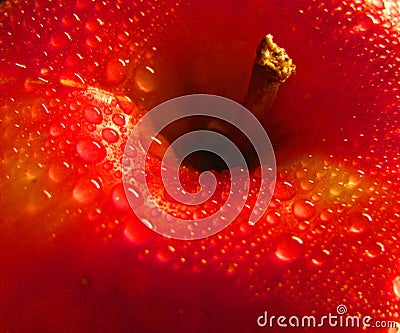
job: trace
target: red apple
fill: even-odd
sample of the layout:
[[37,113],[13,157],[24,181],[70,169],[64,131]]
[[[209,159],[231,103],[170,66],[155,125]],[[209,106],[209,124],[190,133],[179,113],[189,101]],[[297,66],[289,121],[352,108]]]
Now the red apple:
[[[190,4],[168,1],[10,1],[1,2],[0,75],[1,164],[0,285],[0,329],[9,332],[257,332],[257,319],[267,311],[269,315],[337,315],[337,306],[346,305],[348,315],[371,316],[373,326],[377,320],[399,320],[400,289],[399,230],[399,122],[398,118],[399,6],[395,1],[234,1],[195,2]],[[252,227],[246,223],[259,179],[256,171],[252,176],[254,191],[246,208],[232,225],[213,237],[189,242],[168,239],[151,231],[137,219],[130,208],[121,183],[121,160],[128,135],[136,121],[155,105],[170,98],[191,93],[211,93],[243,101],[257,43],[265,33],[271,33],[294,59],[298,72],[283,85],[265,124],[277,156],[278,177],[272,203],[262,220]],[[230,180],[222,171],[219,192],[201,209],[189,211],[159,191],[159,200],[174,214],[190,217],[212,213],[222,205]],[[186,169],[182,171],[188,190],[195,190],[197,174]],[[146,176],[154,185],[158,181],[156,163],[153,159]],[[374,327],[368,331],[390,332],[394,329]],[[280,331],[277,324],[265,331]],[[323,331],[338,331],[326,325]],[[298,328],[305,333],[316,328]]]

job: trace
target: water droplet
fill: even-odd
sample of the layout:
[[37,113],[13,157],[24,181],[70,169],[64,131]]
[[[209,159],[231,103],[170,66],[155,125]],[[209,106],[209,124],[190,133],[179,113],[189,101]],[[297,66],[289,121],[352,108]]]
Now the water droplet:
[[315,213],[315,207],[313,203],[302,199],[299,199],[294,202],[293,207],[293,213],[295,217],[301,220],[305,220],[311,218]]
[[92,132],[96,130],[96,125],[90,124],[87,125],[87,130],[90,132]]
[[66,179],[67,176],[71,173],[70,169],[70,165],[66,162],[58,161],[53,161],[50,165],[48,175],[49,173],[49,177],[53,182],[57,183],[61,182]]
[[304,231],[308,229],[310,226],[310,222],[308,221],[300,221],[298,225],[299,226],[297,226],[300,231]]
[[300,258],[303,254],[303,245],[302,247],[303,242],[299,237],[293,236],[290,237],[284,236],[278,244],[276,248],[275,254],[280,260],[288,262],[292,262]]
[[135,147],[129,144],[128,146],[127,146],[123,149],[125,154],[128,158],[133,158],[137,156],[137,153]]
[[365,251],[364,253],[367,257],[372,259],[377,257],[383,253],[384,251],[385,253],[385,248],[383,244],[379,242],[378,242],[368,245],[368,247]]
[[395,294],[398,300],[399,299],[400,301],[400,276],[397,276],[393,281],[393,289]]
[[102,135],[103,139],[107,141],[109,143],[115,143],[119,140],[119,136],[117,132],[114,130],[110,128],[105,128],[104,130],[103,128]]
[[117,95],[116,98],[117,102],[121,109],[124,113],[129,115],[134,111],[135,107],[135,105],[131,99],[127,96]]
[[280,213],[276,211],[272,211],[267,213],[266,218],[267,222],[271,225],[274,226],[278,224],[279,224],[280,220]]
[[[130,241],[137,244],[144,244],[148,243],[150,236],[151,238],[151,234],[150,232],[145,226],[140,223],[138,224],[136,220],[135,223],[127,223],[127,225],[124,231],[124,234],[127,238]],[[145,250],[146,253],[148,253],[148,250]]]
[[118,184],[116,185],[115,185],[112,191],[112,199],[114,204],[116,208],[122,211],[128,211],[130,210],[130,206],[125,194],[124,188],[122,184]]
[[148,66],[144,66],[146,67],[141,67],[136,71],[135,78],[136,83],[138,87],[141,91],[145,93],[149,93],[153,91],[156,87],[155,74],[154,76],[155,71],[150,67]]
[[84,139],[86,140],[81,140],[77,143],[76,148],[76,150],[81,157],[83,159],[88,162],[93,163],[97,163],[102,161],[106,156],[106,152],[105,148],[101,144],[96,141],[95,141],[88,139]]
[[83,113],[85,118],[89,123],[98,125],[99,123],[100,125],[103,120],[103,117],[101,111],[97,108],[93,106],[89,105],[84,108]]
[[288,183],[290,182],[277,181],[275,186],[275,190],[273,196],[275,198],[280,200],[285,201],[289,200],[293,198],[296,192],[296,191],[292,184]]
[[102,41],[100,37],[98,36],[89,36],[86,40],[86,44],[89,48],[93,49],[98,47],[101,43]]
[[109,162],[111,161],[106,161],[105,163],[104,161],[103,168],[108,171],[109,171],[113,169],[113,163]]
[[86,22],[85,27],[88,31],[93,32],[98,30],[104,23],[98,18],[89,18]]
[[351,174],[349,177],[348,183],[347,186],[351,188],[353,188],[357,186],[361,183],[362,179],[362,174],[360,173],[356,173],[358,174]]
[[[207,217],[207,212],[201,209],[200,209],[192,213],[192,218],[186,214],[185,214],[184,218],[183,216],[181,217],[180,218],[188,220],[199,220],[204,218]],[[241,224],[240,229],[243,233],[244,231],[243,226]]]
[[331,185],[333,186],[329,189],[329,193],[333,196],[336,197],[340,196],[343,192],[344,191],[343,184],[337,183],[339,184]]
[[50,43],[53,47],[58,48],[60,48],[66,45],[71,39],[70,35],[66,32],[58,31],[54,31],[51,36]]
[[157,259],[161,262],[168,262],[172,260],[174,256],[172,251],[168,249],[162,249],[158,251],[156,257],[157,255]]
[[79,109],[81,104],[78,102],[72,102],[71,104],[70,102],[69,108],[73,111],[75,111]]
[[76,66],[82,61],[83,57],[78,53],[74,54],[72,54],[68,55],[65,59],[65,65],[68,67],[72,67]]
[[24,83],[24,87],[27,92],[32,92],[39,88],[40,86],[40,85],[37,80],[36,80],[32,78],[27,78]]
[[86,87],[86,83],[82,77],[79,73],[69,72],[64,72],[59,75],[60,84],[65,86],[75,88],[82,89]]
[[90,207],[87,212],[87,219],[90,221],[94,221],[98,219],[101,216],[102,212],[99,208],[91,207]]
[[67,14],[62,18],[61,22],[63,26],[68,27],[76,25],[80,20],[79,16],[77,14],[69,15],[71,14]]
[[76,184],[72,192],[73,198],[79,203],[84,204],[88,204],[94,202],[101,195],[102,189],[100,182],[96,179],[82,178]]
[[372,0],[371,3],[373,5],[378,9],[384,9],[385,5],[383,1],[381,0]]
[[106,75],[107,79],[110,83],[115,84],[119,83],[125,79],[127,75],[128,71],[128,68],[126,62],[121,59],[115,58],[109,59],[106,65]]
[[325,210],[321,211],[320,215],[320,219],[325,222],[329,222],[331,219],[333,214],[332,210],[328,209],[323,209]]
[[350,31],[350,33],[354,33],[363,32],[367,31],[373,28],[374,24],[371,18],[367,16],[358,20],[354,26]]
[[[159,158],[159,160],[162,160],[163,156],[164,156],[165,152],[169,145],[168,141],[161,135],[156,136],[158,137],[154,137],[152,136],[150,137],[151,141],[151,144],[149,150],[148,148],[148,152],[151,156]],[[144,137],[149,134],[145,133],[140,133],[141,136],[140,139],[142,146],[145,146],[149,140],[148,137]]]
[[61,135],[64,134],[66,127],[63,123],[55,123],[50,126],[50,131],[49,131],[51,136],[56,137]]
[[315,266],[323,266],[329,258],[330,253],[328,251],[324,250],[325,251],[318,252],[313,255],[311,261]]
[[125,124],[125,117],[123,115],[119,114],[114,114],[112,117],[112,121],[113,121],[115,125],[120,126],[124,126]]
[[135,180],[139,183],[144,184],[146,183],[146,175],[144,171],[140,169],[136,169],[132,170],[132,175]]
[[160,217],[161,215],[160,209],[158,208],[152,208],[150,211],[151,216],[154,217]]
[[[243,234],[247,235],[251,234],[254,230],[253,226],[248,222],[246,221],[241,223],[239,229]],[[208,211],[203,211],[204,215],[203,217],[209,216],[210,215],[206,212]]]
[[314,185],[314,181],[310,179],[306,179],[306,180],[303,179],[302,181],[301,179],[300,186],[303,191],[309,191],[313,189]]
[[131,207],[134,208],[142,206],[144,204],[144,200],[142,196],[134,187],[130,186],[131,187],[127,188],[127,198]]
[[365,232],[368,228],[372,221],[372,218],[367,214],[357,213],[350,215],[349,222],[350,224],[349,231],[355,234],[360,234]]
[[127,41],[130,35],[128,31],[122,31],[117,34],[117,39],[118,41],[123,43]]
[[82,126],[78,123],[74,123],[70,125],[70,130],[73,132],[79,131],[81,127]]

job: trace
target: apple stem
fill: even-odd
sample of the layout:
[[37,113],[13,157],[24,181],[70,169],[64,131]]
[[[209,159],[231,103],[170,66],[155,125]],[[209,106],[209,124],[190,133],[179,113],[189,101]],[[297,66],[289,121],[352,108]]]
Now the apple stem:
[[[268,34],[261,41],[257,49],[246,96],[243,105],[255,115],[262,125],[266,128],[269,116],[269,112],[272,107],[275,98],[280,84],[286,81],[296,68],[291,59],[287,54],[285,50],[274,43],[272,35]],[[233,138],[241,151],[246,154],[252,155],[254,152],[250,153],[251,147],[251,143],[238,129],[233,126],[228,125],[218,120],[212,120],[207,124],[207,129],[216,131],[228,137]]]
[[285,50],[273,42],[273,36],[268,33],[261,41],[257,49],[256,58],[254,61],[250,80],[246,96],[243,105],[253,113],[263,125],[267,118],[277,93],[280,84],[286,81],[296,68],[291,59],[287,54]]
[[[286,81],[296,68],[291,59],[287,54],[285,50],[274,43],[272,35],[268,34],[261,41],[257,49],[250,80],[246,96],[243,105],[256,116],[265,129],[268,124],[268,120],[270,116],[269,112],[272,106],[280,84]],[[242,133],[238,128],[219,119],[213,119],[204,124],[208,130],[217,132],[231,139],[245,156],[248,166],[252,168],[258,165],[259,161],[251,142],[247,138],[246,133]],[[201,171],[213,169],[219,169],[225,167],[216,164],[215,157],[205,154],[192,155],[188,165],[194,166]],[[173,142],[167,133],[165,137],[159,136],[163,142]],[[175,127],[172,134],[176,136],[177,130]],[[242,123],[245,118],[241,121],[239,114],[238,123]],[[183,128],[181,124],[180,128]]]

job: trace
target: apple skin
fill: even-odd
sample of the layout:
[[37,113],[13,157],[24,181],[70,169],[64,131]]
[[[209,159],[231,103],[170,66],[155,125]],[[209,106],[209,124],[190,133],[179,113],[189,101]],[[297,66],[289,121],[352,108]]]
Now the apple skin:
[[[399,9],[395,2],[300,1],[296,3],[275,1],[213,1],[211,5],[168,2],[93,1],[85,0],[52,2],[37,0],[2,2],[0,83],[1,133],[0,199],[2,209],[0,229],[0,262],[3,272],[0,276],[0,329],[7,332],[204,332],[252,332],[258,330],[256,320],[265,311],[275,315],[335,315],[338,304],[346,304],[350,314],[371,315],[376,320],[399,320],[399,169],[398,78],[399,56],[398,45]],[[240,101],[244,96],[256,45],[264,33],[271,33],[295,60],[297,74],[282,86],[266,126],[276,150],[279,173],[273,201],[264,219],[251,229],[246,222],[247,211],[219,235],[200,241],[183,242],[166,239],[150,231],[135,218],[121,192],[120,161],[129,130],[142,113],[166,99],[189,93],[214,93]],[[370,328],[371,332],[391,332],[387,329]],[[324,326],[323,332],[338,330]],[[145,66],[155,69],[154,76]],[[171,205],[177,213],[180,205]],[[152,182],[157,176],[149,172]]]

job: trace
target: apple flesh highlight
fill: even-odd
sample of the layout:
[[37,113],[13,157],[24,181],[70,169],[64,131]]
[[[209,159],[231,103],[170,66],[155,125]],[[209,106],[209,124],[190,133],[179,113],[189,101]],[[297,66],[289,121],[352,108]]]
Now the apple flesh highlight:
[[[246,327],[255,331],[256,318],[267,306],[280,314],[332,314],[339,303],[346,303],[350,313],[373,314],[382,319],[397,318],[399,262],[398,229],[398,95],[393,68],[398,68],[398,7],[392,2],[282,4],[274,1],[258,4],[215,2],[213,9],[199,4],[153,8],[151,4],[112,4],[84,1],[65,3],[63,9],[43,1],[32,3],[3,3],[1,9],[9,14],[2,21],[4,39],[2,50],[6,62],[1,65],[2,152],[1,181],[2,222],[1,263],[8,271],[2,278],[2,328],[26,330],[35,326],[82,331],[94,327],[103,331],[135,327],[139,331],[172,331],[176,328],[213,331]],[[297,73],[280,91],[271,114],[269,131],[278,154],[279,175],[273,201],[263,222],[250,229],[244,211],[234,225],[212,239],[183,243],[160,238],[142,225],[127,208],[120,190],[119,169],[123,143],[136,119],[150,107],[167,98],[189,93],[215,93],[241,101],[245,93],[255,45],[266,29],[264,22],[297,62]],[[100,162],[82,157],[76,147],[81,139],[102,144],[107,156]],[[101,125],[88,121],[85,107],[97,107],[104,118]],[[117,132],[120,140],[111,144],[101,136],[107,127]],[[170,16],[178,27],[192,26],[195,30],[173,29],[168,25]],[[203,209],[208,212],[222,204],[217,200]],[[182,213],[180,206],[167,203],[174,212]],[[240,17],[241,27],[227,29]],[[42,20],[55,29],[46,29],[40,25]],[[189,180],[195,175],[184,170]],[[204,294],[211,295],[212,303],[207,301]]]

